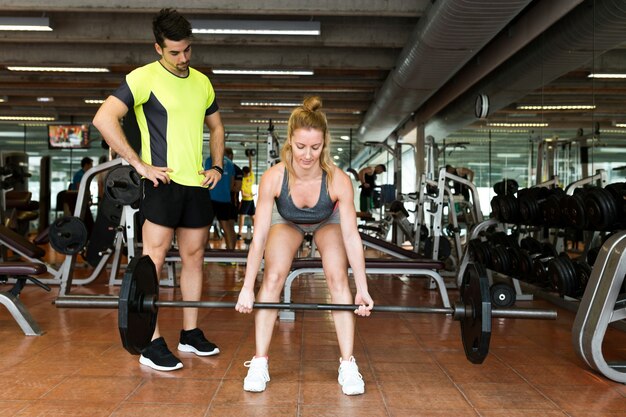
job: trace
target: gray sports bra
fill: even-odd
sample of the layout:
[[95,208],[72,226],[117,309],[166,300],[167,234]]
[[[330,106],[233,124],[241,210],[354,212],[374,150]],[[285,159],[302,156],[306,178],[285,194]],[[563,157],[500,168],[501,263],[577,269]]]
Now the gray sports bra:
[[301,224],[313,224],[320,223],[329,218],[335,209],[336,203],[332,201],[329,195],[326,184],[326,173],[324,170],[322,176],[320,194],[316,205],[312,207],[300,208],[295,205],[289,193],[288,182],[288,170],[285,168],[284,176],[279,196],[275,200],[276,206],[279,213],[283,218],[294,223]]

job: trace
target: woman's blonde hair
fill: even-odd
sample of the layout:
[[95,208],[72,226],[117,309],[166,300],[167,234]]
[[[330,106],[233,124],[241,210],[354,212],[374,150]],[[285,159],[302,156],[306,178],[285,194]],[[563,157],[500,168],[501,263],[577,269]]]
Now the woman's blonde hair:
[[292,140],[293,133],[298,129],[302,128],[307,129],[316,129],[322,131],[324,139],[321,153],[319,161],[320,166],[327,176],[327,188],[332,182],[332,168],[334,164],[330,155],[330,135],[326,115],[321,111],[322,101],[320,97],[316,96],[304,98],[303,103],[292,111],[288,123],[288,129],[287,138],[281,150],[281,159],[284,163],[287,169],[289,177],[289,184],[291,184],[295,178],[295,171],[293,167]]

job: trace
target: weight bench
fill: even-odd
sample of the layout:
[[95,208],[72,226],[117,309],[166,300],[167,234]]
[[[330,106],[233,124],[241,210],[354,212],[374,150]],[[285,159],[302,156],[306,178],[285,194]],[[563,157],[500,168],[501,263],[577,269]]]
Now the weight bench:
[[[391,275],[396,274],[426,276],[430,278],[436,282],[442,298],[443,305],[447,308],[451,306],[444,281],[442,277],[437,271],[444,268],[444,262],[421,259],[402,260],[374,259],[365,259],[365,269],[367,274],[378,274]],[[291,271],[287,277],[285,283],[283,295],[283,303],[291,303],[291,287],[294,280],[303,274],[310,273],[323,273],[322,262],[320,258],[314,258],[312,259],[296,259],[292,262]],[[295,311],[291,310],[281,310],[279,313],[279,319],[286,321],[295,321]],[[348,273],[352,274],[352,269],[348,268]]]
[[12,315],[25,334],[28,336],[39,336],[44,333],[40,328],[18,297],[27,280],[29,280],[49,292],[50,288],[37,279],[30,275],[39,275],[44,273],[48,270],[45,265],[41,263],[9,262],[0,262],[0,276],[16,278],[16,282],[11,290],[0,292],[0,303],[4,305]]
[[409,259],[430,261],[417,253],[381,239],[368,235],[360,231],[360,236],[364,246],[374,249],[400,259]]
[[[245,264],[247,261],[248,250],[242,250],[210,249],[206,248],[204,254],[204,262],[209,263],[215,263],[220,262]],[[167,278],[160,280],[160,286],[177,286],[175,270],[176,263],[181,261],[180,251],[176,248],[172,248],[166,253],[165,262],[167,270]]]

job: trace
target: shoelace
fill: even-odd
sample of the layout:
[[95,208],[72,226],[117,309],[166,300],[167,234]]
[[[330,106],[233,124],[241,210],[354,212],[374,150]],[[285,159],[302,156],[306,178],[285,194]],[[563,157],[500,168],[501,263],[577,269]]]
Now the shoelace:
[[340,371],[342,375],[344,382],[348,380],[355,379],[361,380],[363,379],[362,375],[358,371],[358,366],[353,362],[349,362],[340,366]]
[[266,366],[264,366],[259,363],[254,364],[253,361],[245,361],[244,363],[244,367],[250,368],[250,369],[254,374],[258,374],[254,376],[259,376],[268,381],[270,380],[268,371],[267,370]]

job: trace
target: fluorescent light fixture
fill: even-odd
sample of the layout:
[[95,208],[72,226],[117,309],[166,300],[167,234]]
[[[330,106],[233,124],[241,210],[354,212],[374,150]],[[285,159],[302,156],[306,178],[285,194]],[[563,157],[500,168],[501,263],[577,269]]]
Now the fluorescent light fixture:
[[548,123],[487,123],[487,126],[494,127],[549,127]]
[[615,79],[622,79],[626,78],[626,73],[592,73],[588,75],[588,78],[596,78]]
[[342,135],[341,137],[340,135],[340,139],[348,141],[349,139],[350,141],[350,137],[346,135]]
[[626,123],[617,123],[616,122],[615,127],[619,127],[623,128],[626,127]]
[[591,110],[596,109],[596,105],[521,105],[516,107],[516,109],[521,110]]
[[296,107],[302,104],[303,103],[289,102],[280,102],[260,101],[242,101],[240,102],[241,106],[251,106],[274,107]]
[[530,132],[526,129],[493,129],[481,128],[477,130],[481,132],[502,133],[527,133]]
[[596,147],[593,149],[595,149],[599,152],[603,153],[616,154],[623,154],[626,150],[625,148],[621,147]]
[[11,71],[34,72],[74,72],[95,73],[99,73],[110,72],[109,68],[95,67],[50,67],[28,66],[7,66],[7,69]]
[[496,154],[496,157],[501,158],[518,158],[522,156],[521,154],[517,153],[500,153]]
[[215,74],[236,75],[312,75],[315,73],[311,70],[259,70],[237,69],[233,70],[225,69],[215,69],[211,71]]
[[48,17],[0,17],[0,30],[5,31],[53,31],[50,26]]
[[54,100],[54,98],[52,97],[37,97],[37,102],[45,103],[46,102],[53,102]]
[[0,121],[54,121],[56,117],[40,116],[0,116]]
[[316,36],[321,34],[320,22],[312,21],[265,21],[243,20],[190,20],[192,27],[192,33],[201,34],[242,35],[303,35]]
[[0,96],[0,103],[3,103],[7,101],[8,100],[6,96]]
[[626,130],[614,129],[600,129],[600,134],[626,134]]
[[[268,119],[252,119],[251,118],[250,123],[255,124],[266,124],[270,122],[270,120]],[[275,124],[286,124],[289,122],[286,120],[272,120],[272,123]]]
[[84,102],[87,104],[100,104],[104,103],[105,100],[103,99],[84,99]]
[[343,150],[344,149],[340,147],[338,148],[337,149],[338,152],[342,152]]

